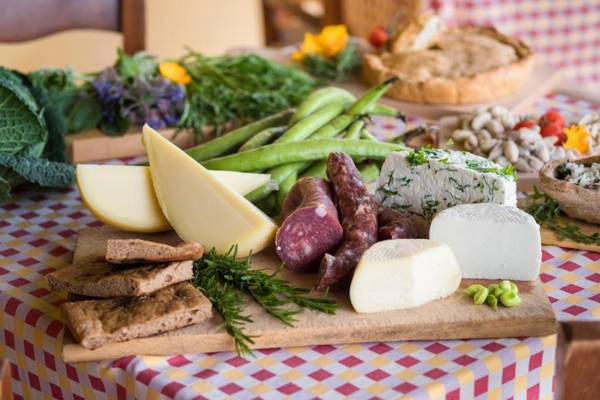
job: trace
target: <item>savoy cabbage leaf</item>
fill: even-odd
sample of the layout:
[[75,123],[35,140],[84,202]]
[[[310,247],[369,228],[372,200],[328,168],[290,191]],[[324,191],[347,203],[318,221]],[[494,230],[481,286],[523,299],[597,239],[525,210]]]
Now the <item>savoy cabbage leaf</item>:
[[46,144],[48,132],[42,113],[31,93],[16,74],[0,66],[0,153],[19,154],[34,157],[38,157],[42,155]]

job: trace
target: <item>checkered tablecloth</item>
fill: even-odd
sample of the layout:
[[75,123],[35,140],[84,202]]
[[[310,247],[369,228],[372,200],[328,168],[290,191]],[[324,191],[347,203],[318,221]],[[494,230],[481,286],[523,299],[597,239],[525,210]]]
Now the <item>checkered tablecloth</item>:
[[[16,398],[75,399],[87,398],[148,399],[161,398],[257,398],[276,399],[288,396],[295,398],[373,398],[458,399],[484,398],[547,399],[552,398],[556,336],[488,340],[415,341],[258,350],[256,359],[241,358],[232,353],[187,354],[162,357],[132,356],[108,362],[88,363],[75,365],[65,364],[60,357],[64,331],[63,319],[58,309],[65,299],[47,289],[45,274],[68,264],[78,231],[85,227],[100,225],[83,206],[76,189],[58,191],[32,190],[18,192],[11,201],[0,206],[0,357],[10,361]],[[544,246],[541,279],[559,320],[600,320],[600,254]],[[558,96],[550,96],[537,105],[540,110],[554,105],[567,112],[581,112],[594,108],[590,103],[577,102]],[[374,130],[380,135],[393,135],[397,125],[390,119],[379,119]]]

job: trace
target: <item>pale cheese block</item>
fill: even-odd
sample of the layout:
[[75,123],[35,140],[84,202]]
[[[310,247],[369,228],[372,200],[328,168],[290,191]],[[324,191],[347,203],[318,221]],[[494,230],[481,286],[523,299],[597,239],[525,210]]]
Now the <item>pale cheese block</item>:
[[495,203],[516,206],[516,181],[509,167],[502,167],[486,159],[467,152],[438,149],[422,149],[417,151],[394,152],[388,155],[384,163],[376,186],[375,197],[378,203],[386,207],[393,208],[412,218],[416,224],[420,235],[426,236],[432,219],[438,212],[459,204],[478,203]]
[[153,184],[161,210],[177,234],[185,241],[197,241],[208,249],[215,248],[217,252],[225,253],[234,245],[238,246],[238,257],[244,257],[251,253],[257,253],[272,244],[278,226],[263,212],[230,187],[222,183],[205,168],[176,146],[145,124],[143,130],[143,137],[149,161]]
[[541,254],[540,227],[531,215],[515,207],[497,204],[464,204],[442,211],[435,218],[431,224],[429,238],[448,244],[454,253],[461,267],[463,278],[483,279],[536,280],[540,272]]
[[[106,165],[78,164],[76,171],[77,183],[83,202],[96,218],[104,223],[125,231],[147,233],[166,231],[172,228],[164,216],[157,201],[152,182],[149,168],[144,166]],[[210,171],[219,181],[229,186],[242,195],[244,195],[270,181],[270,174],[247,173],[232,171]]]
[[354,273],[349,292],[351,302],[355,310],[360,313],[380,312],[417,307],[431,301],[445,297],[456,291],[460,284],[461,278],[461,269],[449,246],[439,241],[420,239],[397,239],[378,242],[369,248],[363,255]]

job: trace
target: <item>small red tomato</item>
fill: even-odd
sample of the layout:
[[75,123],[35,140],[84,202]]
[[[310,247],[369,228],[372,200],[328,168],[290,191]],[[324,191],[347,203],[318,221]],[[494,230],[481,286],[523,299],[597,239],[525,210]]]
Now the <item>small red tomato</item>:
[[540,119],[540,126],[543,127],[549,124],[554,123],[558,123],[563,129],[565,126],[565,120],[564,118],[557,109],[549,109]]
[[557,138],[554,144],[557,145],[561,144],[565,141],[566,137],[560,124],[556,122],[552,122],[554,123],[549,123],[542,127],[540,133],[542,137],[554,136]]
[[373,47],[379,48],[383,46],[388,40],[389,36],[387,32],[384,27],[380,26],[378,26],[373,29],[369,35],[368,39],[370,43]]
[[531,129],[535,127],[537,124],[537,122],[535,120],[531,119],[526,119],[518,122],[513,128],[515,131],[520,129],[521,128],[527,128]]

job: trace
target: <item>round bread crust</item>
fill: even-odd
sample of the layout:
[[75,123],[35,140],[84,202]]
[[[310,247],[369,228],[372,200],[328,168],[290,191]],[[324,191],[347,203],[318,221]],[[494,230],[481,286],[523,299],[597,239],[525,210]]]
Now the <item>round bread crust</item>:
[[[529,77],[533,68],[534,58],[532,50],[521,41],[501,34],[493,28],[475,27],[467,27],[460,30],[486,34],[514,47],[518,57],[518,61],[471,76],[455,78],[440,77],[418,82],[405,80],[401,78],[389,90],[386,95],[393,98],[410,102],[432,104],[461,104],[478,103],[493,100],[511,95],[521,88]],[[394,75],[383,63],[379,55],[375,54],[365,54],[363,68],[363,75],[368,84],[375,85]]]

